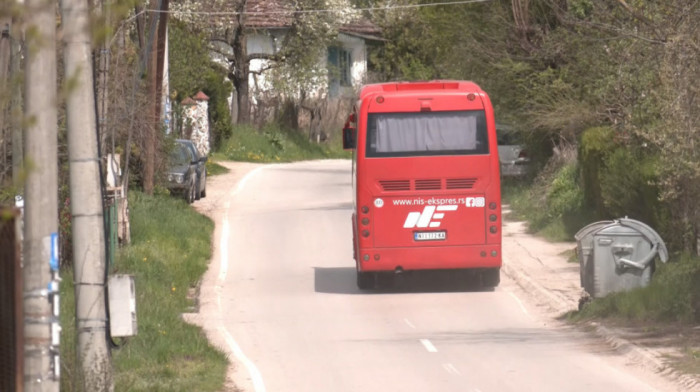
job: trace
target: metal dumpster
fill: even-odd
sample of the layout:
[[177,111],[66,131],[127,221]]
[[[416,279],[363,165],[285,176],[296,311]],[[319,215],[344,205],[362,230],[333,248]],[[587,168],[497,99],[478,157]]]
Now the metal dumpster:
[[581,285],[590,296],[594,298],[603,297],[613,292],[626,291],[638,287],[643,287],[649,284],[653,271],[654,266],[653,262],[657,254],[662,262],[668,261],[668,253],[664,242],[656,232],[644,223],[629,218],[622,218],[612,221],[603,221],[594,223],[583,228],[576,235],[578,256],[580,265]]

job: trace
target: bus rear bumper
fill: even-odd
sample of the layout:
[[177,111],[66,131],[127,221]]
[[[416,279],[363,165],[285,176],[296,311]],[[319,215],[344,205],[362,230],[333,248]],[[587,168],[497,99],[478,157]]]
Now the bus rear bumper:
[[358,267],[360,271],[398,271],[449,269],[465,269],[500,268],[502,264],[501,245],[480,245],[478,246],[425,247],[397,248],[367,248],[359,250]]

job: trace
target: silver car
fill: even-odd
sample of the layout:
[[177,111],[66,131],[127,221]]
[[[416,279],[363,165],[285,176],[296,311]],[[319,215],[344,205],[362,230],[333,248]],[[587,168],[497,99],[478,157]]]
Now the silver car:
[[510,126],[502,124],[497,124],[498,150],[501,171],[501,175],[505,177],[520,177],[528,173],[530,160],[522,143],[522,136],[517,130]]

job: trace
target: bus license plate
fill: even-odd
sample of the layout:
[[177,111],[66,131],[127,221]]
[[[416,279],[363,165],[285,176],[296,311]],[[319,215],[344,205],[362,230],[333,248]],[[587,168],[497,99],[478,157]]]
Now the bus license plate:
[[414,232],[414,240],[419,241],[420,241],[446,240],[446,231],[432,231],[430,232]]

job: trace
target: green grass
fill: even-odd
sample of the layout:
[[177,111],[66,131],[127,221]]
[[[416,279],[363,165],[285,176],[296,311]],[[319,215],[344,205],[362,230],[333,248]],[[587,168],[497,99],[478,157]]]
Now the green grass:
[[274,125],[268,125],[259,131],[249,126],[239,126],[234,128],[231,137],[223,142],[219,149],[212,155],[215,160],[226,160],[256,162],[287,162],[303,160],[339,158],[349,158],[350,154],[342,149],[340,137],[335,137],[330,141],[319,144],[309,141],[306,134],[300,132],[283,130]]
[[221,165],[210,159],[206,162],[207,177],[208,176],[214,176],[224,174],[229,172],[229,169]]
[[[115,391],[219,391],[223,386],[227,364],[226,356],[211,346],[200,328],[185,323],[179,316],[192,305],[187,296],[188,289],[195,286],[205,271],[210,257],[213,222],[195,211],[182,200],[166,196],[148,196],[132,191],[130,201],[132,243],[121,250],[110,273],[134,274],[136,285],[138,332],[136,336],[123,340],[121,347],[113,351]],[[72,289],[72,277],[70,271],[65,271],[62,286],[62,356],[63,368],[62,389],[75,391],[72,376],[75,372],[75,350],[74,303]]]
[[665,264],[658,262],[656,271],[649,286],[632,290],[628,292],[615,293],[599,299],[595,299],[584,307],[582,311],[569,314],[570,320],[577,321],[596,319],[610,319],[618,322],[636,324],[643,322],[678,323],[686,324],[695,323],[700,320],[700,258],[687,255],[677,257]]

